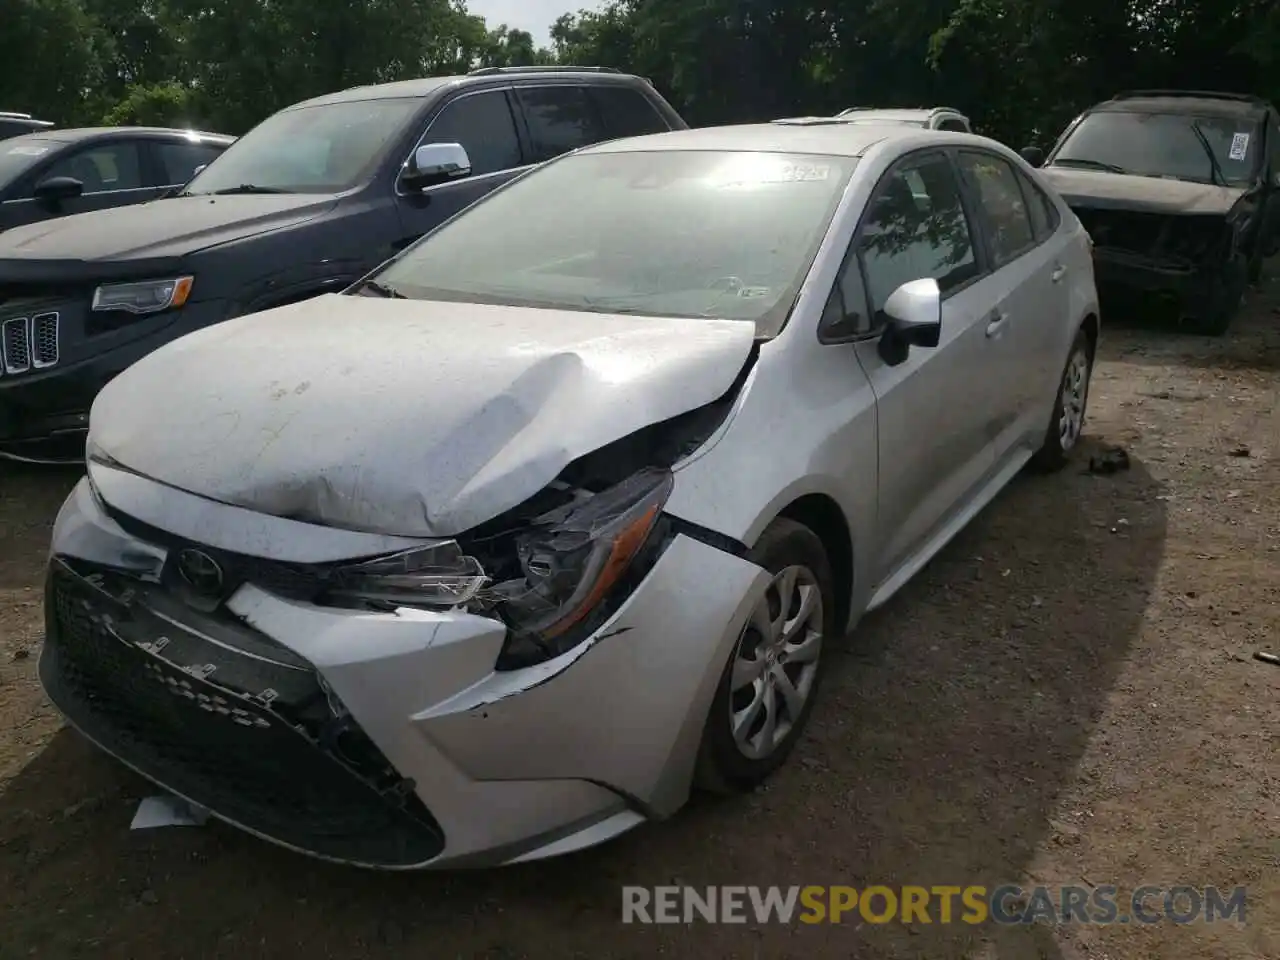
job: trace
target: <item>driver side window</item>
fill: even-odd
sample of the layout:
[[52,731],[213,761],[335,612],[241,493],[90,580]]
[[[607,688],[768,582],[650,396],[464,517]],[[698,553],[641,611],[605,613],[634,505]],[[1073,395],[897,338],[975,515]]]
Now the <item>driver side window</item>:
[[420,144],[443,143],[458,143],[467,151],[471,164],[473,177],[516,168],[523,164],[520,146],[507,94],[502,90],[464,95],[446,104],[430,125]]
[[58,159],[38,178],[42,181],[54,177],[69,177],[83,183],[83,194],[123,190],[138,189],[142,187],[140,159],[138,145],[134,143],[112,143],[87,148]]

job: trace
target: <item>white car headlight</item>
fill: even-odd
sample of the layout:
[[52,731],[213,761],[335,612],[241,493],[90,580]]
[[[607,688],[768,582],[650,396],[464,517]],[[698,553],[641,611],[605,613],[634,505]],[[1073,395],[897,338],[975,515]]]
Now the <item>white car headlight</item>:
[[455,541],[448,540],[339,568],[334,571],[327,594],[332,598],[390,608],[402,606],[450,609],[466,605],[488,581],[477,560],[466,555]]
[[92,304],[92,311],[116,311],[142,315],[183,306],[189,298],[194,279],[191,275],[168,279],[114,284],[99,286],[95,291]]

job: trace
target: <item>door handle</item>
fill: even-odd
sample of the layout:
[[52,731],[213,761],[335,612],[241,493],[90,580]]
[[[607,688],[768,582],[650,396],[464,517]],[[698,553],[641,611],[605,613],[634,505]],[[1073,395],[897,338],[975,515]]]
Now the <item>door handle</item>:
[[1063,265],[1059,264],[1054,267],[1050,278],[1052,283],[1059,283],[1067,273],[1067,268]]
[[989,338],[994,338],[998,336],[1008,319],[1008,314],[996,309],[988,317],[988,322],[986,328],[986,336]]

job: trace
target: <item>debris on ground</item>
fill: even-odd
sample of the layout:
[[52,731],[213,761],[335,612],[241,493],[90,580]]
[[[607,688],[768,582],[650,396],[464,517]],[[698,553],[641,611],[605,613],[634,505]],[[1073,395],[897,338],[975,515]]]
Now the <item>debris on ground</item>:
[[1229,456],[1236,458],[1249,458],[1251,455],[1251,451],[1249,447],[1244,445],[1238,445],[1229,452]]
[[1130,461],[1127,451],[1119,446],[1106,448],[1099,454],[1091,457],[1088,470],[1091,474],[1108,475],[1128,470],[1130,466]]
[[1280,666],[1280,655],[1259,651],[1254,654],[1254,659],[1269,664]]
[[172,795],[158,795],[144,798],[141,802],[130,826],[130,830],[148,829],[169,826],[203,826],[208,819],[210,813],[205,809]]

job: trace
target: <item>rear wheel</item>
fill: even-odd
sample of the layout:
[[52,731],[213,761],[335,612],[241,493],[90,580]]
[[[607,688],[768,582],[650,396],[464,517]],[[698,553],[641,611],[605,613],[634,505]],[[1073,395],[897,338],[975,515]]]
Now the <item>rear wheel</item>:
[[765,529],[749,558],[770,573],[773,578],[742,631],[722,675],[705,724],[695,780],[701,789],[724,794],[751,789],[784,763],[807,723],[825,666],[824,641],[835,633],[835,600],[829,562],[820,540],[809,528],[782,517]]
[[1077,333],[1060,379],[1051,419],[1042,447],[1032,459],[1033,467],[1046,472],[1058,470],[1067,464],[1082,435],[1086,411],[1093,358],[1092,348],[1085,330],[1081,329]]

